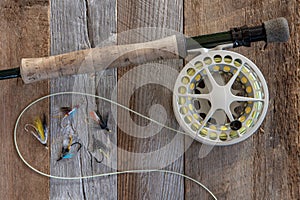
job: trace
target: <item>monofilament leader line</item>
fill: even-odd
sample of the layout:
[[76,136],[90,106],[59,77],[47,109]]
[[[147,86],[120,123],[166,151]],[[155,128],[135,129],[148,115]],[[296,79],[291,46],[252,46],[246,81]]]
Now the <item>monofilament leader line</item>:
[[58,92],[60,93],[55,93],[44,96],[34,101],[24,108],[18,117],[16,121],[16,124],[14,130],[14,142],[17,153],[25,165],[35,172],[43,176],[50,178],[64,180],[73,180],[93,178],[108,176],[115,175],[135,173],[166,173],[180,176],[189,180],[197,184],[207,191],[214,199],[217,199],[215,195],[204,185],[198,181],[184,174],[182,174],[178,172],[160,169],[152,169],[134,170],[130,170],[117,172],[113,172],[93,175],[88,176],[72,177],[62,177],[49,174],[42,172],[35,168],[27,162],[21,153],[21,152],[18,145],[17,138],[17,129],[21,118],[26,111],[35,104],[47,98],[48,98],[60,95],[80,95],[92,97],[96,98],[101,99],[108,102],[118,106],[150,121],[165,128],[178,133],[185,134],[184,132],[174,129],[154,120],[135,111],[127,107],[109,99],[99,96],[91,94],[78,92]]

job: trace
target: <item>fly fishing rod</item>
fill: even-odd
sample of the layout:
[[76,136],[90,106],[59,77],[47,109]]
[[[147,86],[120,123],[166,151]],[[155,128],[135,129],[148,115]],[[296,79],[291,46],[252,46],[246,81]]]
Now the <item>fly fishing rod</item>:
[[245,26],[236,28],[233,28],[229,31],[206,35],[202,35],[189,38],[182,36],[172,36],[154,41],[143,43],[125,45],[111,46],[107,47],[82,50],[54,56],[39,58],[25,58],[21,60],[21,67],[0,71],[0,79],[7,79],[21,77],[25,83],[30,83],[46,79],[54,78],[81,73],[89,73],[115,67],[121,67],[131,65],[136,65],[148,62],[163,59],[180,58],[185,58],[188,51],[201,46],[205,48],[212,48],[219,45],[232,43],[233,47],[246,46],[250,46],[252,42],[260,41],[264,41],[268,43],[273,42],[286,42],[289,37],[289,33],[288,24],[285,18],[280,18],[267,21],[260,26],[250,27]]
[[263,23],[259,26],[250,27],[244,26],[230,29],[229,31],[187,38],[179,35],[175,35],[149,42],[89,49],[53,56],[40,58],[24,58],[21,62],[21,67],[7,70],[0,71],[0,79],[5,79],[21,77],[25,83],[29,83],[41,80],[69,75],[94,72],[110,68],[141,64],[161,59],[184,58],[189,54],[195,54],[193,59],[186,64],[177,77],[173,92],[173,108],[176,119],[185,132],[195,139],[205,144],[222,146],[234,144],[243,141],[254,133],[260,126],[267,112],[269,97],[267,84],[258,67],[250,60],[244,56],[235,52],[224,50],[226,48],[243,46],[250,47],[252,42],[263,41],[267,43],[276,42],[286,42],[289,38],[289,28],[286,18],[278,18]]

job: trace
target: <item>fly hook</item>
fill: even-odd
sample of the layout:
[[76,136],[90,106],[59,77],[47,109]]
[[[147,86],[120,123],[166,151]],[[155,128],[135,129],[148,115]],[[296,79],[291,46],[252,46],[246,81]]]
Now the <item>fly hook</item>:
[[79,145],[78,150],[77,148],[77,152],[81,149],[82,145],[80,142],[74,142],[73,144],[73,136],[71,135],[69,135],[68,140],[66,145],[64,145],[65,141],[63,141],[63,145],[61,155],[59,159],[56,161],[59,161],[63,159],[66,159],[71,158],[75,155],[74,154],[70,152],[72,146],[75,145]]
[[[26,132],[30,132],[40,143],[46,146],[47,145],[48,135],[48,129],[47,122],[45,114],[44,114],[42,119],[39,117],[38,117],[35,119],[33,124],[26,124],[24,128],[24,129]],[[34,130],[29,131],[28,127],[30,127]]]
[[105,130],[109,132],[111,132],[111,131],[108,127],[108,114],[107,114],[103,117],[98,110],[96,111],[91,111],[90,114],[91,118],[100,126],[100,128]]

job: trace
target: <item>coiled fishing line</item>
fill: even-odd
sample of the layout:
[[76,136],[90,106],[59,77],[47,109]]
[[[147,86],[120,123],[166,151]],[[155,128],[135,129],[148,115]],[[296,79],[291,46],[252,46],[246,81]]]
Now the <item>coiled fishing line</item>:
[[49,178],[64,180],[73,180],[93,178],[108,176],[115,175],[135,173],[166,173],[176,175],[187,179],[197,184],[204,189],[215,199],[217,199],[215,195],[204,185],[198,181],[184,174],[178,173],[178,172],[160,169],[154,169],[134,170],[130,170],[117,172],[113,172],[93,175],[76,177],[62,177],[49,174],[43,172],[37,169],[28,163],[23,156],[19,148],[17,140],[17,129],[19,125],[21,118],[26,111],[35,104],[47,98],[48,98],[60,95],[71,95],[71,94],[87,96],[96,98],[101,99],[108,102],[120,107],[148,120],[161,126],[172,131],[183,134],[187,134],[183,132],[167,126],[150,118],[139,113],[127,107],[109,99],[99,96],[91,94],[78,92],[58,92],[60,93],[55,93],[44,96],[34,101],[24,108],[16,120],[16,124],[14,130],[14,142],[17,153],[20,158],[25,165],[36,173]]
[[185,132],[195,139],[205,144],[212,145],[223,146],[235,144],[244,140],[251,136],[261,125],[267,113],[269,97],[267,84],[262,74],[259,69],[251,60],[240,54],[231,51],[219,50],[209,50],[203,48],[201,54],[192,59],[181,71],[175,83],[173,97],[173,109],[178,122]]

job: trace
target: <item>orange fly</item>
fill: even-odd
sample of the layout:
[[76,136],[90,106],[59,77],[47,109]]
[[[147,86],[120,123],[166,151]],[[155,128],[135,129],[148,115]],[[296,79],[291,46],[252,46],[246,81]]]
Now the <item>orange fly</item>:
[[61,107],[60,110],[64,115],[61,121],[61,126],[64,127],[71,125],[69,124],[71,123],[72,125],[73,118],[76,112],[78,111],[79,105],[77,105],[72,108],[73,107]]

